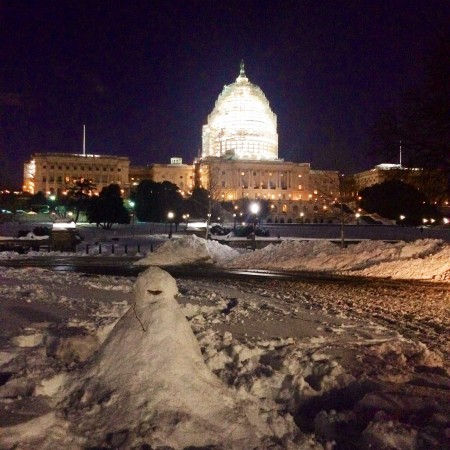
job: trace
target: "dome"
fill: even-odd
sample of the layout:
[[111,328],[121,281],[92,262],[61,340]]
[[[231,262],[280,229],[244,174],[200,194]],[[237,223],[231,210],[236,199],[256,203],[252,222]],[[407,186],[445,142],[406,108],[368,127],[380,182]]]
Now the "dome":
[[250,82],[246,76],[243,62],[241,62],[240,73],[235,82],[224,87],[215,104],[213,111],[209,114],[207,122],[203,127],[202,140],[202,158],[223,157],[242,160],[271,160],[278,159],[278,140],[276,115],[272,112],[268,101],[261,89]]

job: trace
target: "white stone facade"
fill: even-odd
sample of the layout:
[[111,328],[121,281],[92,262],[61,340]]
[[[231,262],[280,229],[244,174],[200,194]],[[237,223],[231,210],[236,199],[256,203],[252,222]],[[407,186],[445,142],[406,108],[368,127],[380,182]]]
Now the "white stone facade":
[[58,153],[35,153],[31,157],[24,165],[24,181],[23,190],[34,194],[41,192],[48,196],[52,194],[63,193],[77,179],[82,178],[93,181],[96,186],[97,193],[101,192],[102,188],[114,183],[119,185],[123,190],[127,189],[129,181],[129,158],[125,157],[97,155],[90,155]]
[[213,110],[208,117],[207,124],[203,125],[202,138],[202,158],[216,157],[243,160],[276,160],[278,156],[277,118],[271,109],[268,101],[261,89],[249,81],[245,74],[243,64],[241,62],[241,71],[235,83],[224,87],[216,102]]

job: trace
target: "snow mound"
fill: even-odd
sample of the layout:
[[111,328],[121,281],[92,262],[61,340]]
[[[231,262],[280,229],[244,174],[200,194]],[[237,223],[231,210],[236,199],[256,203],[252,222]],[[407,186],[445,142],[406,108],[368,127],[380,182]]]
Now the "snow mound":
[[279,244],[271,244],[261,249],[250,253],[246,253],[236,257],[235,259],[226,264],[227,267],[242,268],[277,269],[281,269],[294,270],[298,268],[301,261],[311,260],[321,255],[325,255],[329,256],[339,253],[340,250],[338,246],[326,240],[302,241],[288,240],[284,240]]
[[195,235],[191,235],[177,239],[175,238],[167,241],[157,248],[154,252],[134,264],[148,266],[153,265],[157,266],[178,265],[197,263],[220,263],[232,259],[238,255],[237,251],[227,246],[212,240],[206,240]]
[[434,254],[426,256],[425,255],[412,259],[406,259],[381,263],[374,266],[351,272],[355,275],[377,277],[389,277],[399,279],[415,279],[444,282],[450,282],[450,246],[447,245]]
[[[358,270],[393,261],[406,261],[410,262],[416,260],[418,265],[422,265],[426,256],[441,253],[446,247],[441,240],[424,239],[409,243],[402,242],[394,243],[387,243],[380,241],[365,241],[342,249],[337,245],[325,240],[299,241],[286,240],[278,245],[270,245],[254,252],[241,255],[226,264],[227,267],[278,270],[344,271]],[[425,271],[433,271],[436,264],[431,268],[424,268]]]
[[221,446],[232,449],[252,448],[262,444],[274,434],[271,428],[258,414],[257,408],[234,398],[231,389],[225,386],[208,368],[203,359],[200,348],[191,328],[175,298],[178,291],[175,280],[166,272],[156,267],[151,267],[139,276],[135,286],[135,303],[119,321],[83,373],[70,380],[61,405],[64,417],[71,425],[71,431],[85,447],[102,447],[113,442],[120,448],[134,448],[146,444],[152,447],[165,446],[180,448],[191,446]]

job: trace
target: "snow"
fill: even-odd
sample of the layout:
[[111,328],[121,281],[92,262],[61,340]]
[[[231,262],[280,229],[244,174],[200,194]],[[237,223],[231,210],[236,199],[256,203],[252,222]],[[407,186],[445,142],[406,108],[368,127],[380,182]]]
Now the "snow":
[[[450,245],[430,238],[412,242],[365,241],[344,248],[325,240],[289,240],[254,251],[238,250],[193,236],[173,237],[138,262],[148,268],[136,279],[54,272],[36,268],[19,269],[0,267],[0,311],[4,320],[0,333],[0,448],[36,449],[71,448],[185,448],[191,446],[225,449],[259,448],[292,449],[370,448],[429,449],[446,448],[450,425],[450,391],[448,334],[450,303],[447,284],[450,279]],[[317,271],[358,276],[435,281],[442,283],[390,284],[384,281],[366,285],[265,280],[250,282],[210,280],[176,280],[157,266],[204,263],[224,267],[300,271]]]
[[167,241],[157,248],[155,252],[140,260],[135,263],[137,265],[155,265],[159,266],[176,265],[199,263],[220,263],[236,257],[239,252],[227,246],[225,246],[213,240],[206,240],[194,235],[184,237],[171,239]]
[[[226,263],[226,267],[237,268],[277,270],[296,270],[323,271],[352,274],[358,270],[358,275],[400,278],[425,279],[445,281],[450,279],[450,245],[445,244],[441,241],[427,239],[412,242],[386,243],[379,241],[364,241],[342,249],[337,245],[325,240],[299,241],[284,240],[278,245],[272,244],[260,250],[242,255]],[[414,265],[420,265],[421,270],[414,269]]]
[[220,443],[228,448],[248,448],[257,444],[257,434],[273,434],[261,424],[255,428],[255,413],[246,413],[244,406],[237,403],[228,388],[206,367],[197,341],[175,298],[178,291],[175,280],[167,273],[158,268],[150,268],[139,276],[136,284],[134,304],[119,321],[83,373],[70,382],[68,392],[64,392],[64,411],[76,434],[84,437],[83,444],[89,446],[102,445],[104,437],[109,433],[116,435],[122,433],[124,441],[130,447],[145,443],[152,445],[169,445],[175,448],[183,448],[189,446],[216,445]]
[[438,240],[426,239],[409,242],[386,243],[382,241],[366,241],[343,248],[327,240],[312,240],[308,241],[284,240],[279,244],[271,244],[259,250],[241,253],[215,241],[205,240],[194,235],[166,241],[153,253],[135,263],[137,265],[155,265],[162,266],[203,263],[216,264],[227,268],[302,271],[316,271],[374,277],[409,279],[417,279],[446,282],[450,281],[450,245]]

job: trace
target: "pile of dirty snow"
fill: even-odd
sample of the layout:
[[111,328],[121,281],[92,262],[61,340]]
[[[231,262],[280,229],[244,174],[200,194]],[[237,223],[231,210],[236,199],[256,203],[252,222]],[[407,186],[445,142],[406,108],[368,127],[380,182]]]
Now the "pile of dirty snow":
[[416,279],[437,281],[444,282],[450,282],[450,246],[446,245],[434,254],[426,256],[422,256],[394,261],[384,262],[374,266],[352,272],[353,275],[376,277],[387,277],[399,279]]
[[191,234],[191,236],[170,239],[156,249],[155,252],[140,260],[135,263],[136,265],[153,266],[179,265],[197,263],[221,263],[234,258],[238,255],[237,251],[225,245],[223,245],[213,240],[206,240]]
[[[337,245],[325,240],[300,241],[286,240],[277,245],[270,245],[260,250],[250,253],[242,254],[226,264],[227,267],[275,270],[305,270],[338,272],[363,269],[385,263],[402,261],[404,267],[414,260],[420,261],[423,273],[435,273],[434,263],[427,269],[422,258],[432,261],[436,258],[440,259],[438,255],[448,250],[449,246],[438,240],[426,239],[407,243],[403,242],[393,243],[387,243],[380,241],[365,241],[342,249]],[[448,270],[443,264],[443,271]],[[368,275],[368,271],[363,273]]]

